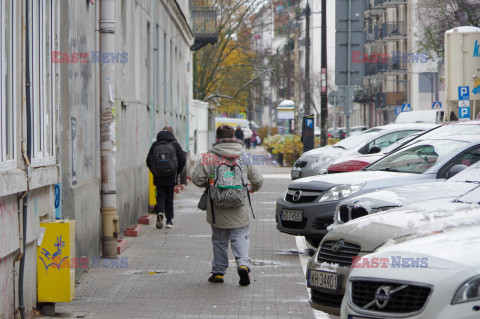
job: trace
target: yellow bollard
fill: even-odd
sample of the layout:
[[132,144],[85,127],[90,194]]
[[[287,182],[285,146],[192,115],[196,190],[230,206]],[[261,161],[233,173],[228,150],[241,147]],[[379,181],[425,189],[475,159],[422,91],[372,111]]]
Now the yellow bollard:
[[153,182],[153,175],[149,170],[149,201],[150,211],[152,211],[156,205],[157,204],[156,199],[156,187]]

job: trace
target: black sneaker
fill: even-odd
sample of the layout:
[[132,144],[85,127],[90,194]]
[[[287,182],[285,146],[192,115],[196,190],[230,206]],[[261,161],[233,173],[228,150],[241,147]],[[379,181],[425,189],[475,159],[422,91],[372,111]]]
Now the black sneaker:
[[250,284],[250,280],[249,273],[250,271],[247,266],[239,266],[237,270],[240,277],[240,279],[239,284],[242,286],[246,286]]
[[163,213],[159,212],[161,213],[157,213],[157,220],[156,225],[157,229],[162,229],[163,227],[163,221],[164,217]]
[[166,224],[166,228],[171,228],[175,227],[173,225],[173,223],[171,219],[167,219]]
[[208,280],[209,282],[222,283],[224,282],[224,274],[216,273],[212,273]]

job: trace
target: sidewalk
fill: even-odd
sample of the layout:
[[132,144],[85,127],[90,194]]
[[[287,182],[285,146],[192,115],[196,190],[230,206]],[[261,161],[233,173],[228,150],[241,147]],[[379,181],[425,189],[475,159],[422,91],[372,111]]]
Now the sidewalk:
[[[262,190],[252,196],[256,219],[251,225],[251,256],[253,263],[251,286],[239,287],[234,259],[230,252],[230,265],[222,285],[207,282],[211,268],[212,248],[210,236],[211,230],[205,219],[205,214],[196,207],[202,191],[191,184],[175,198],[175,228],[158,230],[153,225],[143,226],[141,237],[128,239],[128,247],[119,257],[128,259],[128,268],[94,269],[83,275],[76,289],[76,296],[72,303],[56,304],[57,317],[68,318],[224,318],[314,318],[314,314],[308,303],[308,294],[294,236],[282,234],[275,227],[275,200],[285,189],[289,181],[289,168],[266,166],[260,168],[266,173]],[[253,153],[262,153],[258,148]]]

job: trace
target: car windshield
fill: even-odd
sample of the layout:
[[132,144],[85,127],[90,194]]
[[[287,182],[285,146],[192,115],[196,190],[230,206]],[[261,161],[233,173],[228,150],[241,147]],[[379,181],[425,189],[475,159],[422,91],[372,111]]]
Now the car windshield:
[[350,149],[359,146],[363,146],[364,143],[374,137],[378,132],[379,131],[373,132],[369,132],[365,131],[361,134],[355,135],[353,135],[341,141],[334,145],[333,146],[335,147],[339,147],[345,149]]
[[470,124],[452,124],[450,125],[445,125],[434,129],[422,135],[421,138],[423,140],[434,138],[444,137],[448,136],[467,135],[480,135],[480,125]]
[[405,137],[390,145],[386,147],[382,148],[382,153],[386,153],[385,154],[389,153],[399,147],[406,144],[415,139],[421,134],[421,132],[419,133],[415,133],[411,135]]
[[435,163],[456,150],[468,144],[468,142],[451,140],[429,140],[411,146],[405,149],[400,150],[384,158],[369,166],[366,170],[373,171],[389,171],[420,174],[432,167]]
[[474,164],[462,171],[450,178],[449,181],[464,182],[473,182],[480,183],[480,161],[478,161],[478,162]]

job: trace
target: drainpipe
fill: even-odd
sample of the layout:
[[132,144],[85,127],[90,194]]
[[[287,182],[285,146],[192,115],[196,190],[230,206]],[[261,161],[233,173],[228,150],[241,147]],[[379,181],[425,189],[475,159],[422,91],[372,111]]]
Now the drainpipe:
[[[102,63],[100,69],[100,135],[101,157],[101,203],[102,225],[102,258],[117,258],[117,239],[119,232],[119,219],[117,215],[116,190],[116,177],[115,148],[116,138],[114,92],[114,63]],[[100,0],[100,7],[99,34],[100,57],[105,53],[113,53],[115,50],[115,0]]]

